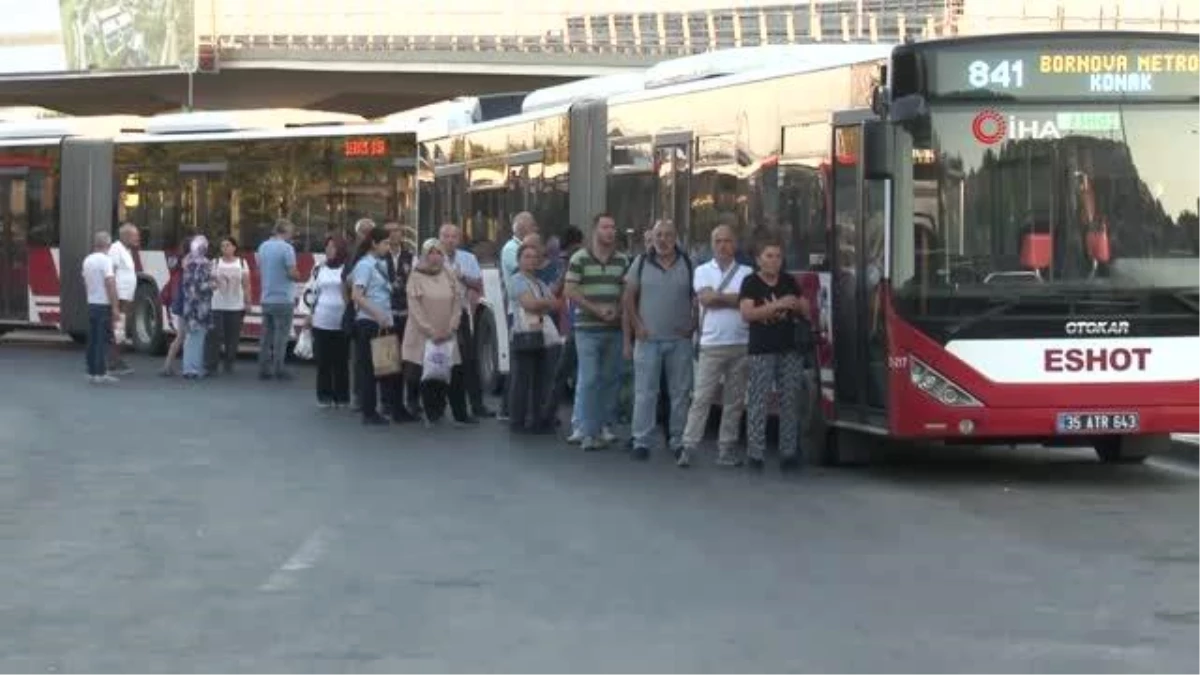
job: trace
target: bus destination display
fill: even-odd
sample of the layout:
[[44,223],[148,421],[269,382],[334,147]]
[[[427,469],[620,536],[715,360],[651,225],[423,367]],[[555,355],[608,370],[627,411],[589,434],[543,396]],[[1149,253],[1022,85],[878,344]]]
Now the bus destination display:
[[343,157],[348,159],[369,158],[378,158],[388,156],[388,145],[385,139],[381,138],[354,138],[345,140],[343,146]]
[[1121,97],[1159,97],[1196,96],[1200,90],[1197,79],[1200,74],[1200,50],[1180,46],[1154,49],[1089,50],[1080,46],[1069,49],[1040,49],[945,52],[934,54],[934,96],[991,96],[1020,98]]

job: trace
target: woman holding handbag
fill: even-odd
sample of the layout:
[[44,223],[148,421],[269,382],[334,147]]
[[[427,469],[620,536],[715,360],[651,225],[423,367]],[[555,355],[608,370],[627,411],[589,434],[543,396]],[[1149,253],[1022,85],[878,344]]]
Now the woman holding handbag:
[[561,343],[555,323],[552,317],[558,303],[549,286],[537,276],[543,253],[538,245],[527,243],[518,248],[518,273],[511,278],[508,287],[510,304],[514,309],[514,323],[510,348],[512,385],[509,389],[510,401],[509,405],[511,430],[517,433],[553,433],[557,404],[553,397],[553,377]]
[[390,252],[389,234],[383,227],[375,227],[368,233],[364,242],[366,253],[360,257],[351,274],[352,289],[351,298],[356,308],[354,332],[355,336],[356,366],[355,376],[361,408],[363,425],[387,425],[389,420],[378,413],[377,388],[377,366],[374,362],[372,341],[382,333],[392,328],[391,288],[387,278],[385,258]]
[[[407,285],[408,317],[401,351],[407,377],[418,382],[426,424],[431,425],[442,418],[448,400],[456,424],[466,424],[471,421],[467,409],[464,377],[456,338],[462,313],[461,302],[454,273],[446,267],[444,251],[439,240],[432,238],[422,243],[420,259],[409,276]],[[429,362],[436,357],[437,363]]]

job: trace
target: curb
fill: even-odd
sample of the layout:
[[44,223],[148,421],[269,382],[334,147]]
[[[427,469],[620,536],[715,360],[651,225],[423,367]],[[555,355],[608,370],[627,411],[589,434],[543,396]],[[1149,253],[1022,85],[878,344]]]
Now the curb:
[[1200,464],[1200,443],[1194,435],[1174,436],[1170,445],[1166,451],[1161,454],[1161,456],[1178,462],[1192,464]]

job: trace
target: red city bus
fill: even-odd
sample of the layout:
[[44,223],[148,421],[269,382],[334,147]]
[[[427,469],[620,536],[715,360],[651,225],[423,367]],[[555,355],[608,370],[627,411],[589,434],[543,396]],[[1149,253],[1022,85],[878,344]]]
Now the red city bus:
[[[411,228],[416,220],[416,133],[400,125],[367,123],[360,117],[307,111],[192,112],[146,119],[125,118],[99,132],[97,122],[72,118],[0,126],[0,332],[23,327],[56,327],[80,340],[85,330],[86,310],[77,268],[88,251],[95,225],[114,228],[127,221],[140,228],[142,244],[134,256],[139,278],[128,334],[137,351],[156,353],[164,349],[170,326],[167,316],[172,278],[176,275],[180,241],[189,234],[204,233],[215,246],[221,236],[233,235],[253,271],[256,245],[269,236],[275,219],[286,218],[295,224],[298,267],[304,279],[324,257],[323,240],[329,232],[349,232],[358,218],[398,222]],[[257,338],[261,327],[256,274],[243,331],[243,338]],[[303,293],[297,292],[296,324],[299,328],[308,312]]]
[[1198,387],[1198,196],[1196,103],[1200,60],[1195,35],[1108,33],[994,36],[903,45],[890,58],[887,83],[877,89],[872,112],[834,115],[834,147],[854,149],[835,163],[832,184],[856,186],[855,198],[833,202],[833,247],[831,313],[835,389],[831,454],[870,436],[928,440],[1092,445],[1104,462],[1138,462],[1170,442],[1170,434],[1197,429]]

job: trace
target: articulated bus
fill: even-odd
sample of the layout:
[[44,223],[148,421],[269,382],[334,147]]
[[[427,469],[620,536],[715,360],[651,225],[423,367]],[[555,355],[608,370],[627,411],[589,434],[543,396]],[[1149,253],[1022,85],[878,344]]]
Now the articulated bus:
[[[141,247],[134,254],[139,276],[128,336],[139,352],[162,352],[170,326],[166,313],[182,239],[201,232],[214,243],[226,234],[235,237],[252,271],[256,246],[269,236],[275,220],[285,218],[295,224],[299,271],[305,280],[323,256],[323,239],[331,232],[349,233],[357,218],[400,222],[415,240],[416,204],[416,132],[398,125],[370,124],[361,118],[307,111],[255,111],[244,113],[187,113],[140,120],[123,118],[100,131],[95,121],[69,118],[0,126],[0,332],[22,327],[56,327],[80,341],[86,328],[86,309],[78,267],[90,249],[92,232],[132,222],[141,231]],[[257,337],[261,328],[257,275],[253,275],[252,294],[242,337]],[[309,309],[298,292],[296,322],[299,327]]]
[[606,76],[529,93],[522,114],[464,126],[457,114],[441,121],[425,119],[421,131],[419,180],[421,237],[432,236],[440,222],[460,223],[484,266],[485,304],[479,316],[483,381],[497,384],[509,367],[504,311],[493,310],[504,301],[495,264],[500,248],[511,236],[510,219],[522,210],[533,213],[545,239],[560,234],[570,224],[586,230],[596,212],[611,211],[628,243],[638,242],[657,218],[675,220],[698,263],[705,258],[710,232],[722,214],[736,214],[740,235],[747,244],[764,231],[786,232],[791,256],[803,250],[805,261],[791,260],[795,269],[806,269],[823,255],[823,246],[809,246],[810,240],[824,241],[821,165],[828,152],[829,111],[866,102],[890,47],[880,45],[818,45],[736,49],[665,61],[637,75]]
[[[762,234],[785,241],[787,261],[811,301],[815,348],[806,427],[815,456],[828,463],[859,461],[869,445],[895,441],[1093,446],[1103,462],[1138,462],[1168,442],[1170,432],[1195,432],[1200,396],[1197,278],[1200,273],[1197,156],[1197,36],[1115,32],[949,38],[888,48],[851,46],[832,54],[819,45],[795,48],[793,63],[740,69],[721,63],[722,53],[652,67],[634,89],[555,102],[530,94],[541,109],[421,139],[419,178],[423,237],[442,221],[462,222],[484,260],[509,238],[508,219],[521,210],[533,211],[547,237],[572,224],[586,229],[593,213],[611,211],[634,249],[655,219],[671,219],[680,227],[683,245],[701,261],[717,219],[734,221],[747,252]],[[499,328],[488,368],[505,371],[503,311],[489,317]],[[484,282],[493,303],[502,303],[495,271]]]

